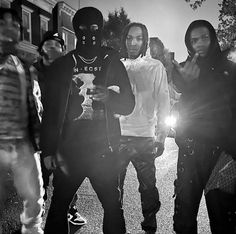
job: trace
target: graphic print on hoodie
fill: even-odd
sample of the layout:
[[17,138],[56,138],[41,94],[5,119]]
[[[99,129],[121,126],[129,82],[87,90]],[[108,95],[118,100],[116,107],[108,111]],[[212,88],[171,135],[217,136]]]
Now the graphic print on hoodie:
[[70,110],[71,114],[70,115],[73,120],[89,120],[104,119],[104,105],[100,102],[92,100],[90,93],[94,86],[95,85],[105,85],[105,81],[101,75],[102,69],[102,59],[99,55],[90,60],[86,60],[81,56],[75,54],[74,59],[76,59],[76,65],[73,72],[72,83],[71,100],[70,104],[75,107],[69,109],[78,109],[76,110]]

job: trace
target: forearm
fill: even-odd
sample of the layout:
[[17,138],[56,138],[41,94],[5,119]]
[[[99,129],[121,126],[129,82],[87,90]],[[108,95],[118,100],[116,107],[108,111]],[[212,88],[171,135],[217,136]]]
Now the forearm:
[[122,91],[122,93],[117,93],[112,90],[109,90],[109,99],[107,103],[108,108],[111,110],[116,114],[123,115],[129,115],[133,110],[135,103],[134,95],[130,92],[127,90]]

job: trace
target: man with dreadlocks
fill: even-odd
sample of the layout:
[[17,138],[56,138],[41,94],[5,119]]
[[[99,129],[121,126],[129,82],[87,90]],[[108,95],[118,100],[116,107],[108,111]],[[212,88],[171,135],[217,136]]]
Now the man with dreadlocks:
[[54,61],[47,74],[51,79],[46,88],[46,92],[42,124],[41,144],[45,165],[49,169],[55,168],[53,182],[54,190],[45,226],[45,234],[68,233],[67,210],[75,193],[86,177],[89,179],[102,204],[104,210],[103,229],[104,234],[124,234],[126,231],[118,184],[117,157],[117,152],[120,136],[119,120],[114,114],[128,115],[132,112],[134,105],[134,98],[126,71],[119,58],[119,54],[115,51],[101,46],[103,19],[102,13],[98,9],[91,7],[85,7],[77,11],[72,21],[77,41],[76,49],[64,56]]
[[121,140],[120,151],[122,163],[122,168],[120,176],[120,186],[123,195],[123,189],[126,172],[129,162],[132,162],[137,172],[137,176],[139,181],[139,191],[141,195],[142,212],[144,219],[141,225],[145,233],[155,233],[157,228],[156,215],[160,207],[159,195],[156,186],[155,169],[155,158],[163,154],[165,138],[169,132],[164,122],[165,118],[169,113],[170,107],[170,103],[167,78],[166,70],[161,62],[152,58],[149,56],[145,56],[148,44],[148,32],[146,26],[140,23],[130,23],[124,30],[122,36],[122,43],[121,52],[122,60],[127,70],[133,92],[135,96],[135,107],[133,111],[129,116],[120,116],[121,132],[122,135]]

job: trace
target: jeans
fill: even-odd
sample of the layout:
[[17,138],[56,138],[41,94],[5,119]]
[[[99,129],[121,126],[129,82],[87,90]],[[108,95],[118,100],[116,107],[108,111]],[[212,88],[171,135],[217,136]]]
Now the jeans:
[[142,212],[144,219],[141,225],[143,230],[148,231],[156,231],[157,227],[156,218],[156,214],[159,210],[161,204],[159,200],[159,195],[158,190],[156,187],[156,179],[155,175],[156,171],[155,164],[155,150],[153,146],[153,138],[143,137],[122,137],[121,141],[120,152],[120,157],[121,162],[120,183],[120,187],[122,195],[122,199],[123,201],[124,186],[124,182],[128,165],[131,161],[136,171],[139,184],[139,191],[141,196],[141,200]]
[[42,177],[40,163],[38,154],[34,154],[33,148],[31,144],[28,140],[15,140],[13,141],[1,141],[0,144],[0,192],[1,205],[3,205],[4,195],[4,181],[4,177],[3,173],[8,169],[12,170],[14,185],[16,188],[18,195],[22,197],[23,201],[23,211],[20,217],[20,220],[22,224],[22,234],[42,234],[43,232],[41,226],[42,220],[41,216],[43,211],[43,194],[44,194]]

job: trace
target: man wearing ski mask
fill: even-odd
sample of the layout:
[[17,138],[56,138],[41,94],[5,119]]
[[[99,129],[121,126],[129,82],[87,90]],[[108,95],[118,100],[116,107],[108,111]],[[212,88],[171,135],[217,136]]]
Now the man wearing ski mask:
[[176,137],[176,142],[179,147],[177,170],[177,179],[175,183],[174,231],[178,234],[197,234],[197,217],[199,206],[203,192],[204,191],[210,223],[211,233],[216,234],[224,233],[231,234],[235,233],[236,214],[235,210],[236,168],[235,158],[236,152],[234,147],[236,138],[232,128],[235,117],[235,101],[234,97],[235,93],[235,74],[232,64],[221,51],[214,28],[208,21],[202,20],[196,20],[190,24],[185,35],[185,42],[189,55],[186,61],[180,65],[175,62],[175,66],[174,81],[177,87],[182,94],[178,104],[179,108],[179,120],[177,124]]
[[118,177],[116,152],[120,136],[119,120],[116,115],[127,115],[132,112],[134,105],[134,98],[126,71],[117,53],[111,49],[101,47],[101,42],[103,22],[103,17],[100,11],[92,7],[87,7],[78,10],[73,19],[73,26],[77,39],[77,45],[75,50],[56,60],[51,66],[47,74],[51,79],[46,91],[41,136],[41,147],[45,165],[49,169],[54,169],[53,185],[54,189],[50,207],[45,227],[45,234],[62,233],[68,233],[67,210],[75,193],[86,177],[89,179],[104,209],[103,230],[104,234],[120,234],[126,232],[118,185]]

